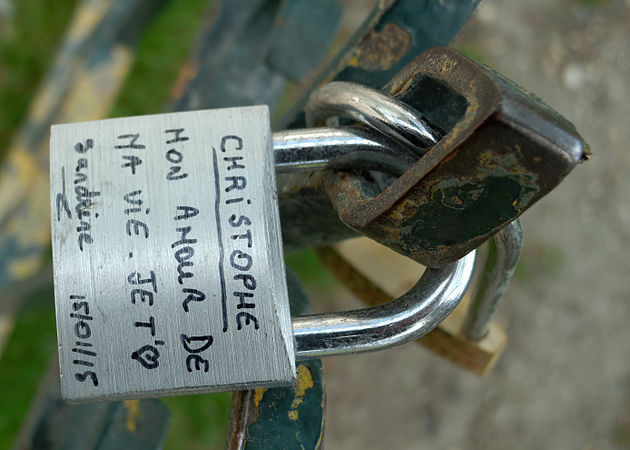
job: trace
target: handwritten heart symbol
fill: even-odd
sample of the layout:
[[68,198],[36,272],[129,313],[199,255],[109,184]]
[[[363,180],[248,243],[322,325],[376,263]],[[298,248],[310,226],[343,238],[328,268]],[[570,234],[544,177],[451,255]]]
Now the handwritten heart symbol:
[[149,369],[153,369],[159,367],[159,362],[158,360],[160,355],[158,349],[151,345],[146,345],[131,354],[131,358],[138,361],[144,368]]

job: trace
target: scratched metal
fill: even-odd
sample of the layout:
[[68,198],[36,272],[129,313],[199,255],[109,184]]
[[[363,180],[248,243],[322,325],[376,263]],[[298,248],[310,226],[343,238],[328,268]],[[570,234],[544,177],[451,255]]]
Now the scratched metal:
[[287,384],[295,379],[294,353],[275,188],[268,107],[260,106],[125,118],[54,126],[51,135],[51,200],[56,309],[63,397],[71,400],[129,398]]

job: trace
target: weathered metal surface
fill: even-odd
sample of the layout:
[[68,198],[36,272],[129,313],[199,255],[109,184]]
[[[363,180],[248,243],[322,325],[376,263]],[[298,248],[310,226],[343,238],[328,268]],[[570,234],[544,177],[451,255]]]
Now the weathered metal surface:
[[277,18],[278,23],[272,34],[266,61],[270,68],[282,74],[291,81],[299,82],[311,74],[321,63],[326,54],[340,23],[342,9],[337,0],[319,0],[315,2],[311,0],[288,0],[286,5]]
[[155,450],[163,447],[169,424],[169,412],[165,405],[157,400],[131,400],[123,402],[108,402],[77,404],[69,404],[61,399],[57,365],[55,360],[41,384],[26,421],[14,446],[14,450],[107,450],[122,449]]
[[425,52],[402,70],[386,87],[389,92],[413,107],[423,110],[432,120],[451,130],[438,144],[388,187],[376,196],[366,189],[367,183],[360,175],[348,173],[336,173],[329,178],[328,187],[330,198],[343,221],[351,227],[383,244],[428,266],[440,267],[462,257],[516,218],[559,183],[577,164],[587,157],[587,146],[571,124],[540,101],[489,69],[448,48],[437,48]]
[[158,10],[166,4],[168,0],[136,0],[128,1],[100,0],[85,0],[79,6],[53,66],[37,92],[28,112],[28,116],[10,145],[4,164],[0,172],[0,222],[2,229],[0,240],[0,291],[8,289],[12,282],[28,279],[40,268],[50,244],[48,198],[48,140],[50,124],[56,123],[101,118],[108,112],[132,63],[135,43],[143,28]]
[[[273,111],[288,82],[286,73],[292,70],[286,66],[291,61],[282,61],[280,56],[274,56],[272,51],[280,51],[272,45],[274,37],[280,35],[282,39],[296,44],[304,39],[303,28],[297,24],[305,19],[299,17],[303,8],[313,8],[317,5],[298,5],[298,0],[286,2],[279,0],[225,0],[209,11],[206,26],[195,51],[184,72],[185,78],[176,90],[171,109],[182,110],[268,104]],[[311,30],[317,32],[317,36],[311,36],[314,42],[327,42],[337,27],[320,26],[325,18],[315,15],[312,19],[320,19],[310,25]],[[312,65],[312,55],[300,51],[297,45],[293,54],[293,63],[297,68]],[[283,15],[292,23],[297,20],[296,26],[285,27]],[[272,58],[273,64],[269,64],[268,58]]]
[[[270,389],[259,389],[235,392],[233,396],[229,430],[225,447],[230,450],[243,449],[251,450],[277,448],[288,448],[318,449],[323,446],[325,398],[323,382],[323,369],[321,360],[310,360],[299,363],[297,367],[297,380],[294,387]],[[287,271],[287,279],[292,315],[302,315],[310,312],[310,304],[297,279],[291,271]]]
[[51,137],[51,201],[56,312],[63,398],[77,401],[225,391],[253,387],[287,385],[295,380],[295,361],[274,176],[274,163],[268,107],[264,105],[111,119],[52,126]]
[[380,89],[403,67],[420,53],[433,47],[448,44],[468,19],[481,0],[380,0],[375,6],[361,26],[347,43],[344,49],[338,53],[294,106],[276,125],[282,128],[300,128],[304,126],[304,117],[302,111],[312,91],[323,83],[334,80],[355,82],[371,87]]
[[[438,2],[427,0],[379,1],[365,21],[346,46],[326,67],[289,112],[274,122],[276,128],[302,128],[305,124],[303,109],[311,93],[315,88],[328,81],[337,80],[357,82],[375,88],[382,88],[396,73],[419,53],[435,46],[448,44],[475,9],[479,0],[447,0]],[[310,174],[306,176],[279,176],[278,181],[281,219],[283,224],[283,238],[286,250],[291,251],[306,247],[329,244],[357,234],[340,222],[336,211],[331,207],[329,198],[324,194],[325,174]],[[429,113],[430,108],[439,109],[443,106],[421,104],[416,107],[423,113]],[[317,216],[317,223],[309,218]]]

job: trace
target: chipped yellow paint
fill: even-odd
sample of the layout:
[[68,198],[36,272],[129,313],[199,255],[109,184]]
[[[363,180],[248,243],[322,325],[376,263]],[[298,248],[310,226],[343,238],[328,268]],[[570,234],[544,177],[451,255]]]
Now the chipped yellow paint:
[[[297,380],[294,389],[296,396],[301,399],[298,404],[302,402],[307,390],[314,386],[314,381],[310,370],[307,366],[303,365],[299,365],[296,369],[297,373]],[[297,402],[297,397],[292,406],[294,409],[296,400]]]
[[393,220],[402,221],[406,218],[401,213],[401,212],[397,210],[398,208],[391,210],[391,217]]
[[259,405],[263,398],[265,393],[267,390],[267,388],[258,388],[260,389],[255,389],[254,396],[254,403],[257,409]]
[[135,433],[137,429],[137,422],[140,415],[139,400],[125,400],[123,404],[125,409],[127,413],[125,423],[127,428],[130,433]]
[[373,29],[367,34],[359,45],[354,51],[353,55],[347,63],[348,66],[358,68],[369,71],[389,70],[406,55],[411,45],[411,37],[408,31],[407,31],[392,22],[385,24],[379,32]]
[[[418,204],[415,200],[407,196],[399,200],[389,212],[389,217],[400,222],[406,219],[409,214],[414,212],[417,210]],[[400,235],[400,229],[393,230],[392,236]]]
[[297,409],[304,401],[304,398],[308,389],[314,387],[314,380],[309,368],[303,364],[296,367],[297,377],[296,384],[293,386],[295,397],[291,405],[291,409],[288,413],[289,420],[296,421],[299,417]]

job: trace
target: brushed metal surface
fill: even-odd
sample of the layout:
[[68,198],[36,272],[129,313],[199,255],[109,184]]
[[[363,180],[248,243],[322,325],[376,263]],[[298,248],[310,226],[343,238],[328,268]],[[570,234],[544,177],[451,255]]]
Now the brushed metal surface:
[[266,105],[124,118],[53,126],[51,132],[51,207],[55,293],[62,394],[68,400],[135,398],[194,392],[207,392],[287,384],[295,379],[295,361],[277,204],[269,113]]

